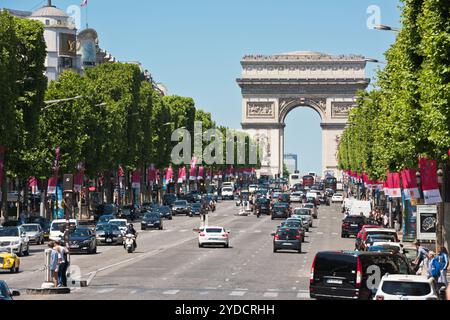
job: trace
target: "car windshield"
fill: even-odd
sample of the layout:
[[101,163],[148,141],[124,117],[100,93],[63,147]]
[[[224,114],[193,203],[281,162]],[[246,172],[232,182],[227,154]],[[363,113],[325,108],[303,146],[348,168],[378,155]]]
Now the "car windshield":
[[126,227],[127,223],[126,221],[109,221],[109,223],[115,225],[119,227]]
[[[51,231],[59,231],[63,228],[65,228],[66,224],[66,222],[60,222],[58,223],[53,223],[51,229]],[[70,223],[70,227],[74,227],[75,225],[74,223]]]
[[5,229],[0,229],[0,237],[18,237],[19,235],[18,228],[3,228]]
[[75,229],[70,235],[73,237],[87,237],[91,235],[91,233],[89,229]]
[[298,234],[298,230],[296,229],[280,229],[277,233],[279,236],[283,237],[283,238],[287,236],[291,238],[295,238]]
[[340,194],[334,194],[334,197],[342,197],[342,195]]
[[158,213],[149,213],[145,215],[144,218],[147,219],[159,219],[159,217],[160,217]]
[[39,227],[36,225],[22,225],[22,228],[27,232],[35,232],[39,231]]
[[96,227],[96,231],[109,231],[107,232],[115,231],[119,231],[119,230],[118,226],[111,224],[101,224]]
[[175,206],[186,206],[187,204],[187,202],[185,201],[176,201],[175,204]]
[[223,188],[222,191],[225,192],[232,192],[232,189],[230,188]]
[[394,242],[396,241],[395,236],[391,235],[369,235],[367,238],[367,242]]
[[206,228],[206,233],[222,233],[222,230],[224,229],[220,228]]
[[163,213],[170,212],[170,207],[166,206],[162,206],[159,208],[159,212]]
[[107,222],[112,219],[112,216],[102,216],[99,218],[99,222]]
[[309,209],[296,209],[294,212],[294,214],[299,215],[309,215],[307,216],[311,215],[311,213]]
[[284,226],[286,227],[293,228],[298,228],[302,226],[301,222],[299,221],[287,221]]
[[431,287],[429,283],[417,282],[390,281],[384,281],[382,287],[382,291],[387,294],[391,295],[402,296],[425,296],[431,294]]
[[201,208],[201,204],[197,203],[196,203],[192,205],[192,208],[195,209],[200,209]]
[[395,251],[399,251],[398,247],[390,246],[380,245],[382,246],[373,246],[369,247],[368,251],[373,252],[385,252],[387,253]]

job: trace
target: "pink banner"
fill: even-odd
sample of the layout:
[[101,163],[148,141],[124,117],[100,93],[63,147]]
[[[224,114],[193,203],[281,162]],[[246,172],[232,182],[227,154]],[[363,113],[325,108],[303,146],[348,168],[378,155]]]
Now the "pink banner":
[[198,174],[197,179],[199,180],[203,180],[204,178],[204,167],[202,166],[200,166],[198,170]]
[[197,169],[195,166],[191,166],[190,171],[190,173],[189,180],[194,181],[197,179],[197,173],[196,175]]
[[408,200],[411,199],[419,199],[420,195],[417,182],[416,170],[414,169],[405,169],[401,171],[401,175],[403,186],[405,198]]
[[165,177],[166,183],[171,183],[173,178],[173,170],[172,166],[168,166],[170,167],[166,169],[166,175]]
[[442,199],[440,193],[438,181],[437,170],[437,161],[433,160],[429,160],[425,158],[420,158],[419,161],[422,185],[422,189],[424,194],[425,204],[437,204],[442,202]]
[[50,194],[56,194],[56,190],[57,184],[58,179],[55,177],[51,177],[50,179],[49,177],[48,184],[47,193]]

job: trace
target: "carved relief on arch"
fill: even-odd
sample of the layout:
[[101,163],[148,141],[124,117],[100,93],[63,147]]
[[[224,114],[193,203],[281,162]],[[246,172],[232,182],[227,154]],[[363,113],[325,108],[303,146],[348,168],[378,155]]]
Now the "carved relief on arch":
[[301,106],[310,107],[317,111],[323,119],[326,115],[327,98],[282,98],[279,100],[280,114],[280,122],[284,122],[285,118],[290,111],[296,107]]

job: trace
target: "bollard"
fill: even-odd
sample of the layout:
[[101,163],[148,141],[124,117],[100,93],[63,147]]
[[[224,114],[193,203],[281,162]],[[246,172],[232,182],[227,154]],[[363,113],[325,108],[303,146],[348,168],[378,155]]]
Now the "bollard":
[[45,264],[46,276],[45,281],[42,285],[41,287],[42,289],[53,288],[54,286],[52,279],[51,271],[49,267],[50,266],[51,256],[52,249],[46,249],[45,252]]

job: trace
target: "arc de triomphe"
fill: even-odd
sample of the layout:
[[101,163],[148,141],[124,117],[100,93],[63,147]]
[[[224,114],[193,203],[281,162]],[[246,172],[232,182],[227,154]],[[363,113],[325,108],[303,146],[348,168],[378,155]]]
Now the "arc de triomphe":
[[[366,57],[353,55],[347,56],[333,56],[315,52],[302,51],[270,56],[256,55],[245,56],[241,61],[242,69],[242,77],[237,80],[242,92],[242,129],[259,142],[262,149],[261,170],[261,175],[282,175],[284,153],[284,136],[285,120],[290,111],[298,107],[308,107],[314,109],[321,116],[322,140],[322,160],[323,172],[330,170],[338,177],[337,154],[337,149],[341,135],[347,123],[350,109],[354,107],[357,91],[366,89],[370,81],[365,77]],[[301,157],[303,150],[297,150]],[[297,139],[305,139],[300,135]]]

